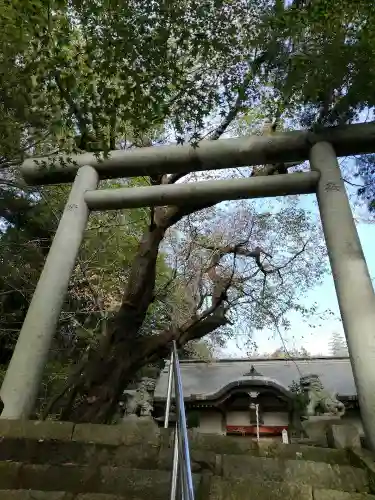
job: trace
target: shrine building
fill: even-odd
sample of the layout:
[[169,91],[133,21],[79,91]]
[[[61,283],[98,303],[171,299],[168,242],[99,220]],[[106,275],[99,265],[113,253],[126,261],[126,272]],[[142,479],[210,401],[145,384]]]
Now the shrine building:
[[[345,405],[345,413],[342,419],[356,426],[363,435],[356,390],[349,358],[318,357],[289,360],[280,358],[222,359],[212,361],[192,360],[180,361],[183,389],[188,423],[200,432],[230,435],[256,436],[258,430],[261,438],[281,439],[282,431],[290,426],[292,417],[294,395],[291,390],[292,383],[298,383],[301,377],[313,374],[318,375],[325,389]],[[163,426],[167,391],[169,362],[167,363],[157,382],[154,394],[154,419]],[[174,425],[172,417],[170,425]]]

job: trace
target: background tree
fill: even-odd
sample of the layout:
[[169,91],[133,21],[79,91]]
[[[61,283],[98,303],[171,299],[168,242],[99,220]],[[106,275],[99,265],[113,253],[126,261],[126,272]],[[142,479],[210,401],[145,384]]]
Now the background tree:
[[346,357],[349,355],[346,341],[344,337],[341,333],[335,332],[333,332],[329,343],[330,353],[332,356],[339,357]]
[[357,164],[358,170],[355,174],[355,180],[360,181],[360,185],[356,185],[358,189],[357,190],[358,195],[367,203],[370,213],[375,213],[375,155],[364,155],[357,159]]
[[304,358],[310,358],[311,354],[303,347],[299,348],[288,348],[287,346],[283,345],[271,353],[259,354],[259,357],[274,358],[283,358],[287,359]]
[[299,349],[286,349],[285,347],[281,347],[275,351],[270,355],[270,357],[277,358],[307,358],[311,357],[311,356],[307,350],[303,347]]

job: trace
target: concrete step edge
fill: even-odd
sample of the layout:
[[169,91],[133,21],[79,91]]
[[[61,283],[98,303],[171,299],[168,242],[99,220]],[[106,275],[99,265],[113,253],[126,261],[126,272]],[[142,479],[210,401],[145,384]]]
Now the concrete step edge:
[[288,462],[288,463],[292,462],[301,462],[313,464],[324,464],[330,467],[339,467],[337,468],[346,467],[358,470],[363,470],[363,468],[358,465],[354,465],[350,463],[344,464],[331,463],[318,460],[310,460],[303,458],[287,458],[271,456],[257,456],[253,455],[241,456],[237,454],[223,454],[221,455],[225,460],[225,457],[232,458],[239,460],[245,460],[247,459],[264,461],[270,463],[275,462],[279,462],[283,463]]

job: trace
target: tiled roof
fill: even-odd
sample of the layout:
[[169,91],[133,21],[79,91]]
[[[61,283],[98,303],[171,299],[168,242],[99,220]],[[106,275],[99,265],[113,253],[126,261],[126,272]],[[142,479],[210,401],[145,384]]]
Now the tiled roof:
[[[251,379],[251,373],[255,373],[258,380],[260,375],[278,382],[282,386],[289,387],[293,381],[298,381],[302,375],[315,374],[319,375],[321,382],[328,391],[343,397],[353,397],[357,395],[349,358],[307,358],[290,360],[280,359],[258,358],[254,359],[239,359],[219,360],[212,362],[206,362],[190,360],[180,362],[184,395],[185,399],[211,399],[226,386],[230,384],[239,385],[235,382],[246,379]],[[154,396],[156,400],[166,399],[168,376],[168,363],[157,382]]]

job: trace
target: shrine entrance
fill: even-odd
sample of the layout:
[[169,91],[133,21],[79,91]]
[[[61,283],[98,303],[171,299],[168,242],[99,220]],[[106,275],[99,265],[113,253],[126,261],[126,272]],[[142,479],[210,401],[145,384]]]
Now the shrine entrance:
[[[25,161],[21,169],[25,181],[31,184],[74,182],[69,198],[19,336],[18,341],[1,389],[1,398],[5,405],[1,417],[13,419],[28,418],[33,408],[40,385],[43,370],[62,305],[90,211],[154,206],[204,204],[229,200],[316,193],[331,266],[354,375],[365,433],[371,448],[375,451],[375,393],[373,389],[375,378],[375,296],[336,157],[375,152],[375,125],[371,123],[324,129],[318,133],[299,131],[279,133],[269,136],[255,136],[237,139],[224,139],[217,141],[202,141],[196,149],[188,145],[143,148],[132,151],[113,151],[103,160],[92,154],[84,154],[71,158],[64,158],[55,165],[49,165],[50,158]],[[222,168],[261,165],[266,169],[270,164],[309,160],[312,170],[308,172],[213,181],[161,185],[146,187],[111,189],[97,189],[99,179],[164,174],[176,174]]]

